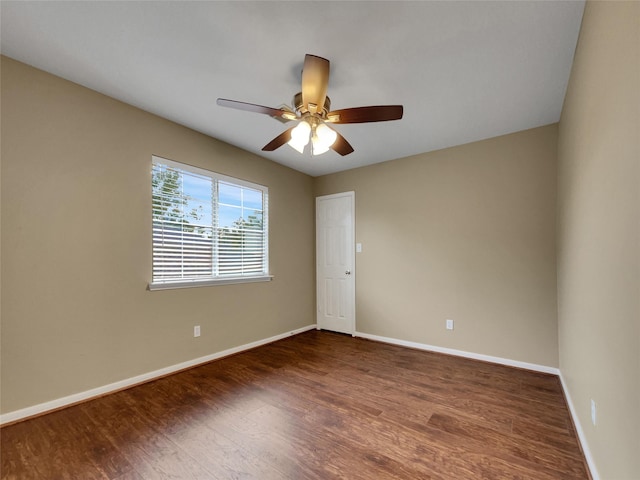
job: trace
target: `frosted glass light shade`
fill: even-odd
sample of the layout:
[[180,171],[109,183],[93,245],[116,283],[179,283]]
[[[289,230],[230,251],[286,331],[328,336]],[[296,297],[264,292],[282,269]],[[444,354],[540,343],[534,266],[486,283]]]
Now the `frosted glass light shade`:
[[304,149],[308,141],[306,142],[297,141],[293,139],[291,139],[287,144],[296,150],[300,153],[304,153]]
[[319,155],[324,153],[328,151],[331,146],[335,143],[337,137],[337,133],[332,129],[325,124],[321,124],[316,127],[312,140],[313,150],[313,155]]
[[328,146],[322,144],[322,142],[317,140],[318,137],[314,136],[312,139],[312,152],[314,156],[319,155],[325,153],[329,150]]
[[316,134],[321,143],[328,148],[330,148],[336,140],[338,134],[334,130],[327,126],[327,125],[323,123],[318,125],[316,129]]
[[311,130],[311,126],[305,121],[301,121],[291,132],[291,139],[287,144],[302,154],[305,146],[309,143],[309,138]]

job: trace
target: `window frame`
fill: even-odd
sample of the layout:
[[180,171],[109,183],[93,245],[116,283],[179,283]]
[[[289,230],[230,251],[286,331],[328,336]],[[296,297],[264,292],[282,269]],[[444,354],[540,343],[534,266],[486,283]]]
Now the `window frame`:
[[[210,178],[216,185],[215,192],[217,193],[217,183],[222,182],[244,188],[261,191],[263,202],[262,208],[263,236],[265,246],[263,250],[263,271],[257,274],[215,276],[193,279],[154,280],[153,275],[154,262],[153,219],[153,186],[151,190],[151,231],[152,235],[151,244],[151,282],[147,283],[150,291],[199,287],[221,285],[262,282],[272,281],[273,277],[269,272],[269,256],[268,187],[245,180],[233,177],[187,164],[167,159],[156,155],[152,155],[151,170],[152,176],[155,165],[160,164],[175,169]],[[218,255],[218,244],[215,233],[212,237],[212,244],[214,258]],[[217,215],[213,216],[212,227],[215,232],[219,228],[217,224]],[[215,198],[214,202],[218,209],[219,198]]]

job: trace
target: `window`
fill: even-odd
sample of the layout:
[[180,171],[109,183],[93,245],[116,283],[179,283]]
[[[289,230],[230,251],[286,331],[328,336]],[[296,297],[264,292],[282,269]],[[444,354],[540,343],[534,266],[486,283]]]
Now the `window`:
[[152,167],[153,267],[151,290],[206,285],[270,280],[268,265],[267,187],[153,156]]

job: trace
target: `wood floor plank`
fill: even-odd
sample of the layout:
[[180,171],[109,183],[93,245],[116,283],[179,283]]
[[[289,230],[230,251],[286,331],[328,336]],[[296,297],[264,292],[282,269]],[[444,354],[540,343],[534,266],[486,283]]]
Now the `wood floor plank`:
[[559,381],[556,376],[430,352],[421,351],[320,331],[311,331],[69,408],[0,429],[0,479],[79,479],[140,480],[171,479],[352,480],[507,478],[544,480],[589,478]]
[[297,479],[303,479],[321,480],[326,478],[323,468],[309,461],[306,453],[292,439],[290,435],[282,434],[272,429],[267,425],[257,424],[246,416],[240,419],[236,419],[220,417],[209,423],[208,427],[223,434],[241,446],[242,449],[266,461],[279,471],[284,473],[286,477]]
[[[247,418],[255,424],[266,426],[275,434],[291,439],[307,460],[315,465],[315,468],[323,472],[323,478],[348,478],[368,480],[372,478],[397,478],[394,472],[399,466],[390,469],[391,460],[382,452],[374,452],[353,441],[328,430],[322,425],[309,422],[305,417],[294,417],[282,409],[269,406],[251,413]],[[353,465],[359,465],[356,470]]]
[[511,436],[505,435],[461,419],[436,413],[429,419],[429,426],[480,444],[484,450],[503,452],[505,456],[516,457],[535,465],[539,468],[543,467],[549,470],[558,470],[568,477],[574,478],[583,474],[584,464],[580,459],[564,454],[554,447],[541,442],[528,442],[525,449],[522,442]]

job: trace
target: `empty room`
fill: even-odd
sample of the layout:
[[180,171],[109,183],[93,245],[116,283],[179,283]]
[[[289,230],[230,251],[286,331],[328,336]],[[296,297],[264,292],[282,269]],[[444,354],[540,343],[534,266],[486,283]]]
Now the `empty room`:
[[46,2],[0,1],[0,479],[320,479],[564,479],[640,480],[640,1],[146,1]]

